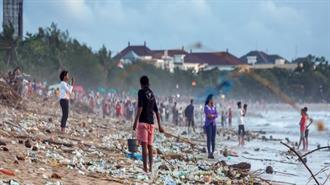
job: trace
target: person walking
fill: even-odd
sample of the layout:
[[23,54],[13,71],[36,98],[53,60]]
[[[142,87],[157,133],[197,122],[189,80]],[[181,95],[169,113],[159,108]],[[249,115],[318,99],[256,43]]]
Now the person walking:
[[69,103],[70,95],[72,92],[74,83],[74,79],[72,77],[71,81],[71,85],[69,85],[69,79],[70,79],[68,71],[62,71],[60,74],[60,81],[61,79],[60,88],[60,105],[62,110],[61,129],[61,133],[65,133],[66,124],[69,114]]
[[244,146],[245,143],[244,142],[245,131],[244,122],[244,117],[246,112],[242,107],[241,101],[237,103],[238,109],[238,124],[239,122],[238,127],[238,132],[239,146]]
[[169,122],[170,116],[170,108],[168,104],[166,105],[165,106],[165,121],[168,122]]
[[299,124],[300,128],[300,138],[299,143],[297,148],[299,149],[301,144],[302,142],[303,144],[303,150],[306,151],[307,151],[306,140],[306,132],[308,116],[307,115],[307,109],[303,109],[305,108],[301,109],[301,119]]
[[185,109],[185,116],[187,121],[188,129],[188,134],[190,131],[190,126],[192,127],[193,131],[194,132],[195,132],[194,117],[194,111],[193,98],[192,100],[191,98],[190,103]]
[[134,107],[133,102],[130,101],[128,105],[128,120],[131,121],[133,120]]
[[140,79],[141,88],[138,93],[138,108],[137,112],[133,126],[133,130],[136,130],[137,139],[142,146],[142,150],[143,168],[145,172],[148,172],[147,164],[149,159],[149,172],[152,172],[153,154],[153,150],[154,128],[155,128],[154,123],[154,112],[156,116],[160,133],[165,132],[160,123],[160,117],[157,106],[155,97],[152,91],[149,87],[149,80],[147,76],[142,76]]
[[305,133],[306,145],[306,151],[308,151],[308,147],[309,141],[308,143],[309,132],[309,128],[313,122],[313,119],[309,117],[308,112],[307,114],[308,108],[306,107],[304,107],[304,110],[306,114],[307,118],[308,121],[309,119],[309,123],[306,127]]
[[221,111],[221,117],[220,115],[221,119],[221,126],[223,129],[226,125],[226,115],[224,111]]
[[228,124],[231,129],[232,123],[232,112],[231,108],[229,108],[228,113]]
[[115,107],[116,112],[116,116],[119,120],[120,118],[121,120],[122,112],[121,102],[118,101]]
[[106,96],[105,98],[104,96],[102,110],[103,114],[103,118],[105,118],[105,117],[110,115],[110,102],[108,97]]
[[178,125],[179,121],[179,112],[177,108],[177,102],[174,102],[174,106],[172,108],[172,120],[175,125]]
[[208,158],[213,159],[214,159],[215,144],[216,132],[216,119],[218,116],[216,108],[214,104],[213,97],[213,96],[211,93],[207,98],[205,102],[204,110],[205,116],[205,122],[204,127],[207,137],[207,142]]

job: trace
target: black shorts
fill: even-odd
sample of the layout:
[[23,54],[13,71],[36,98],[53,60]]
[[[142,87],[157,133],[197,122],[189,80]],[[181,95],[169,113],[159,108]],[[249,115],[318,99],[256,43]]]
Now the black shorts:
[[188,124],[188,128],[190,126],[194,127],[194,119],[187,119]]
[[238,135],[243,135],[244,137],[245,133],[245,130],[244,125],[239,125],[238,128]]
[[308,138],[309,130],[310,129],[306,129],[305,132],[305,138]]

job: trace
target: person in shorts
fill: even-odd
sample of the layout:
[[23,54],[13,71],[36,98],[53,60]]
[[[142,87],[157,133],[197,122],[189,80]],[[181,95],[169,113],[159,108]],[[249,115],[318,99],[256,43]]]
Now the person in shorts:
[[161,133],[165,132],[160,123],[160,116],[157,105],[155,97],[152,91],[149,87],[149,80],[147,76],[142,76],[140,79],[141,88],[138,93],[138,108],[133,127],[133,130],[136,130],[137,138],[142,147],[143,170],[148,173],[148,169],[147,165],[148,161],[147,159],[149,155],[149,172],[153,171],[152,170],[153,156],[153,148],[152,148],[154,136],[154,114],[155,112],[158,124],[158,128]]

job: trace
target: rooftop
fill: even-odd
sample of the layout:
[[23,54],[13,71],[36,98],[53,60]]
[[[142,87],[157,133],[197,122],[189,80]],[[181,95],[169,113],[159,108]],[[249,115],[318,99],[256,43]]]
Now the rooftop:
[[253,50],[255,51],[251,51],[245,55],[240,58],[244,63],[248,63],[248,61],[247,57],[251,56],[255,56],[257,57],[257,61],[256,64],[274,64],[276,59],[282,59],[286,60],[284,58],[278,55],[272,54],[268,54],[262,51]]
[[209,65],[239,65],[244,63],[241,60],[230,53],[228,52],[197,52],[195,53],[190,53],[186,55],[185,59],[185,63],[205,63]]

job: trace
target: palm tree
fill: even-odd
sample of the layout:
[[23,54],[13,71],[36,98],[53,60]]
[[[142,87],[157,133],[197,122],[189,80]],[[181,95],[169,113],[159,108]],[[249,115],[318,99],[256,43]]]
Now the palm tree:
[[14,36],[14,29],[12,24],[10,23],[9,25],[5,25],[3,31],[0,35],[0,50],[4,50],[5,52],[5,61],[6,65],[11,65],[16,57],[16,49],[18,44],[19,38]]

